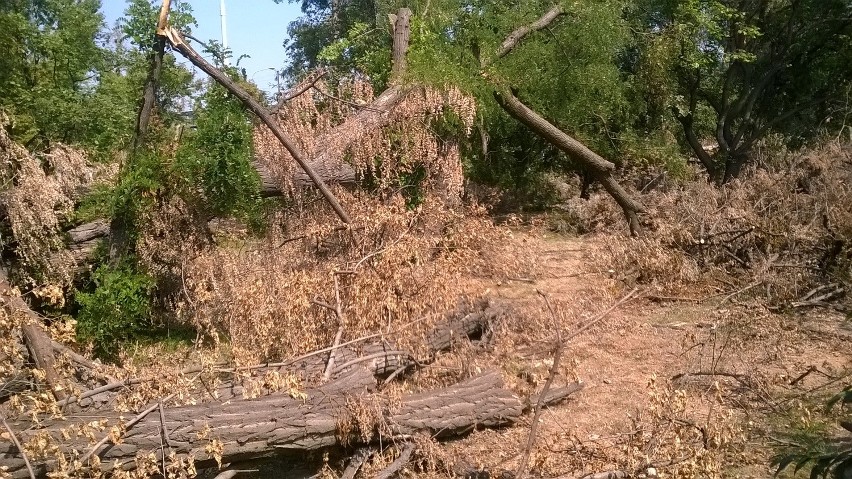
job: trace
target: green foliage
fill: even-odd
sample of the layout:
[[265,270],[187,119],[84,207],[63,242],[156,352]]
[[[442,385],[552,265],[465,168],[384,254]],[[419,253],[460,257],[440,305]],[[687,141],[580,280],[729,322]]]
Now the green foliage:
[[[772,458],[772,466],[776,468],[776,475],[792,466],[795,474],[804,468],[810,467],[809,478],[814,479],[833,477],[839,479],[846,479],[852,471],[852,421],[841,420],[840,425],[845,431],[847,437],[832,437],[825,425],[819,422],[801,426],[789,435],[790,439],[789,443]],[[837,404],[841,404],[841,409],[852,403],[852,386],[847,386],[844,390],[835,395],[826,402],[825,412],[830,414],[832,410]]]
[[115,191],[112,187],[104,185],[98,185],[95,189],[79,200],[79,203],[74,213],[73,223],[85,223],[99,219],[110,217],[113,212],[115,197]]
[[135,235],[136,221],[144,210],[152,206],[155,198],[161,188],[165,186],[168,179],[168,171],[166,162],[159,152],[148,149],[139,149],[131,158],[125,168],[114,191],[111,217],[124,223],[130,234]]
[[103,54],[96,41],[103,24],[103,18],[99,12],[100,2],[96,0],[54,0],[50,1],[20,0],[3,3],[0,7],[0,42],[5,50],[0,61],[0,104],[10,110],[18,120],[18,128],[12,131],[16,139],[28,144],[53,140],[72,141],[85,135],[85,120],[88,113],[84,103],[92,89],[92,74],[103,66]]
[[[96,159],[109,159],[112,153],[127,144],[133,131],[138,101],[148,68],[148,56],[154,36],[154,28],[159,7],[149,0],[131,0],[125,16],[113,30],[105,30],[98,0],[17,0],[0,3],[0,41],[5,51],[0,60],[0,104],[16,118],[13,138],[35,149],[46,147],[53,141],[81,144],[93,150]],[[169,55],[165,62],[160,91],[160,110],[165,116],[175,109],[179,100],[191,93],[192,75]],[[175,2],[170,21],[184,28],[194,22],[187,2]]]
[[[849,112],[843,94],[852,82],[852,73],[847,65],[852,58],[852,13],[847,0],[787,0],[768,2],[742,2],[730,0],[641,0],[631,12],[639,53],[630,71],[644,80],[639,85],[654,114],[659,118],[672,113],[686,131],[700,139],[714,138],[718,147],[712,165],[707,165],[711,175],[723,182],[738,175],[758,142],[772,134],[782,134],[790,147],[796,147],[826,131],[835,131],[843,125],[835,119]],[[694,141],[690,146],[701,154]]]
[[211,85],[203,98],[205,107],[198,112],[196,119],[196,130],[183,145],[176,156],[174,167],[175,175],[180,183],[179,188],[190,195],[199,191],[202,196],[195,201],[214,215],[232,215],[259,226],[261,213],[260,178],[251,163],[252,145],[252,125],[245,110],[238,99],[232,96],[223,88],[217,85]]
[[[292,79],[296,79],[320,65],[332,65],[343,71],[351,72],[356,68],[356,64],[382,66],[365,59],[372,55],[389,55],[383,40],[389,38],[389,33],[380,31],[388,28],[387,19],[378,17],[384,10],[384,1],[368,0],[354,0],[343,2],[328,0],[301,0],[304,16],[291,23],[288,27],[289,41],[284,42],[291,61],[284,73]],[[324,52],[327,47],[343,39],[348,39],[349,45],[340,44],[336,51],[332,49]],[[285,0],[274,0],[279,4]],[[287,0],[291,3],[297,0]]]
[[320,50],[316,60],[319,65],[330,66],[340,72],[359,72],[370,77],[375,89],[380,90],[385,87],[389,78],[391,62],[391,50],[387,47],[391,41],[389,28],[380,28],[364,22],[355,22],[347,32],[345,36],[332,42]]
[[106,264],[99,266],[92,274],[91,281],[93,288],[91,292],[78,291],[75,296],[79,309],[77,328],[78,336],[85,341],[91,341],[94,345],[96,353],[103,357],[111,357],[116,353],[121,343],[134,338],[150,330],[152,323],[152,311],[150,299],[155,286],[153,280],[145,274],[137,270],[132,260],[128,259],[114,266]]

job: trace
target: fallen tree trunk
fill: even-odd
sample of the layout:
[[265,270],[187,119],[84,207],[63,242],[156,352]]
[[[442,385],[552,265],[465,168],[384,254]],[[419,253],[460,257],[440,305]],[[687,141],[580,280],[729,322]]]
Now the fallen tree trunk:
[[[635,236],[641,232],[638,214],[644,211],[643,205],[628,194],[612,175],[615,165],[603,158],[534,111],[518,99],[513,92],[499,90],[495,92],[496,100],[503,110],[548,142],[555,146],[572,158],[581,163],[615,200],[622,209],[628,222],[631,234]],[[518,46],[522,40],[532,33],[544,29],[566,13],[562,5],[555,5],[533,23],[519,27],[508,35],[495,53],[495,59],[503,58]],[[480,66],[483,70],[488,66],[489,62],[483,59]]]
[[55,360],[51,339],[41,325],[41,320],[36,313],[32,311],[19,295],[14,292],[8,281],[5,270],[0,267],[0,301],[14,312],[25,315],[25,318],[21,327],[26,347],[35,366],[44,373],[44,378],[56,400],[63,400],[66,396],[54,364]]
[[[523,415],[525,409],[518,397],[504,387],[500,373],[493,371],[479,375],[448,388],[406,396],[395,406],[391,406],[387,399],[367,391],[376,385],[373,375],[364,368],[358,368],[350,374],[307,392],[307,399],[296,399],[280,394],[253,400],[234,400],[219,404],[167,408],[142,419],[121,437],[120,444],[107,445],[96,451],[103,471],[118,467],[127,470],[135,468],[137,455],[152,453],[160,461],[172,451],[180,456],[193,455],[199,468],[214,465],[215,461],[234,462],[273,455],[278,451],[312,451],[335,446],[347,446],[379,439],[378,423],[394,437],[423,433],[438,437],[454,436],[480,427],[498,427],[513,424]],[[47,440],[70,460],[82,451],[91,451],[91,442],[83,436],[63,439],[62,430],[77,427],[85,428],[93,419],[91,414],[43,424],[41,429],[28,428],[25,423],[11,423],[24,445],[36,438]],[[23,459],[12,442],[0,436],[0,461],[14,479],[29,477]],[[380,404],[383,416],[369,431],[357,430],[352,407],[374,407]],[[52,457],[33,460],[34,469],[41,478],[57,468],[57,460]],[[97,418],[107,420],[107,428],[124,422],[118,413],[109,413]]]

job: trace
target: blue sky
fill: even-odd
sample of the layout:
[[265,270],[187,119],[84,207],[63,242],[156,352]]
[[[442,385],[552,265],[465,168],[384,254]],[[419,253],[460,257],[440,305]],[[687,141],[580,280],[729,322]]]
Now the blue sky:
[[[275,91],[275,70],[284,67],[286,54],[282,44],[287,37],[287,25],[301,14],[299,2],[292,4],[288,2],[277,4],[272,0],[225,0],[228,38],[229,45],[236,58],[243,54],[249,54],[251,58],[241,60],[240,65],[259,87],[269,92]],[[181,0],[191,4],[198,26],[193,29],[193,36],[204,41],[215,39],[221,42],[220,0]],[[112,26],[117,19],[122,16],[126,6],[126,0],[102,0],[102,9],[108,26]]]

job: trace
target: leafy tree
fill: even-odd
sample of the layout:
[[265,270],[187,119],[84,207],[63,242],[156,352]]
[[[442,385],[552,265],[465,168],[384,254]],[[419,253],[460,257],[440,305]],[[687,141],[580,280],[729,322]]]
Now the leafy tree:
[[67,142],[85,139],[88,129],[86,101],[96,83],[96,72],[102,67],[104,58],[97,41],[104,20],[99,12],[100,2],[96,0],[15,0],[0,3],[0,42],[6,50],[0,59],[0,105],[10,110],[17,122],[14,132],[17,139],[29,144],[58,140]]
[[[772,133],[782,134],[790,145],[797,146],[817,136],[821,130],[835,128],[832,118],[843,106],[852,78],[852,70],[848,66],[852,58],[852,4],[845,0],[643,0],[638,2],[636,27],[641,33],[641,59],[636,73],[644,80],[643,87],[652,110],[661,113],[669,108],[682,126],[685,139],[713,179],[723,183],[738,176],[757,143]],[[702,145],[701,138],[714,138],[717,152],[712,153]]]
[[[410,2],[374,2],[359,13],[365,21],[352,23],[348,32],[317,36],[300,29],[290,29],[294,38],[290,48],[298,50],[299,58],[308,58],[307,66],[321,64],[369,75],[379,91],[384,86],[390,67],[390,29],[386,18],[402,5],[413,9],[408,75],[410,79],[440,87],[447,84],[457,85],[478,98],[480,141],[469,142],[467,160],[468,174],[477,180],[540,192],[541,172],[578,170],[578,164],[507,116],[494,100],[495,88],[513,88],[536,111],[557,123],[594,150],[617,162],[638,158],[644,161],[658,161],[663,158],[659,132],[638,123],[645,106],[635,95],[634,77],[624,73],[622,62],[633,41],[623,14],[629,2],[614,0],[601,1],[561,2],[567,14],[542,31],[530,36],[511,54],[496,61],[495,52],[507,35],[519,26],[532,22],[553,6],[554,1],[426,0]],[[305,0],[303,10],[311,13],[293,25],[300,26],[310,18],[311,25],[328,27],[332,21],[332,6],[326,2]],[[346,8],[356,8],[359,3],[351,1]]]
[[[301,0],[303,16],[289,25],[288,32],[292,40],[284,43],[291,58],[290,63],[284,74],[294,79],[319,66],[331,64],[349,71],[364,57],[365,50],[361,48],[347,48],[346,54],[335,58],[322,55],[324,48],[342,39],[349,37],[354,42],[375,41],[377,37],[371,34],[379,32],[376,21],[380,11],[385,11],[377,0]],[[291,4],[298,0],[287,0]],[[275,0],[277,4],[285,0]]]

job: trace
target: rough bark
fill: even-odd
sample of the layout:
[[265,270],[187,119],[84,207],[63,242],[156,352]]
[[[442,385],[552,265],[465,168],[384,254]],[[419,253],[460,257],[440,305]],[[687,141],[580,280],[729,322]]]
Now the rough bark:
[[408,46],[410,37],[410,18],[412,14],[411,10],[407,8],[400,8],[397,13],[393,27],[393,48],[392,55],[393,61],[391,79],[392,83],[398,83],[401,79],[406,70],[407,62],[406,64]]
[[615,200],[623,210],[628,222],[631,234],[638,235],[641,229],[638,218],[638,213],[643,212],[644,208],[642,204],[630,196],[612,176],[612,172],[615,168],[613,164],[599,156],[580,142],[574,139],[521,102],[518,98],[511,93],[496,94],[499,104],[507,113],[546,140],[580,163],[592,173],[595,178]]
[[[406,396],[394,407],[380,396],[367,392],[376,382],[367,369],[359,368],[350,374],[307,392],[307,400],[294,399],[282,394],[251,400],[233,400],[218,404],[165,408],[162,414],[150,414],[123,435],[121,444],[104,446],[97,453],[105,470],[117,463],[124,469],[133,469],[136,453],[151,452],[162,458],[162,431],[168,431],[167,441],[171,450],[180,455],[195,454],[198,466],[213,465],[213,458],[204,450],[214,439],[221,443],[221,461],[232,462],[269,456],[278,451],[313,451],[329,447],[361,443],[362,431],[347,430],[346,424],[351,424],[352,412],[347,407],[347,396],[364,404],[382,404],[383,421],[393,436],[427,433],[435,437],[453,436],[481,427],[507,426],[517,421],[525,411],[521,401],[510,391],[504,388],[500,374],[492,370],[448,388]],[[24,444],[37,435],[49,434],[63,453],[70,455],[72,450],[87,451],[92,447],[86,438],[62,439],[60,430],[76,423],[83,425],[92,421],[91,414],[45,423],[41,429],[31,429],[19,421],[12,424]],[[0,437],[0,460],[14,479],[28,476],[22,457],[11,442]],[[43,476],[56,467],[53,459],[40,459],[33,464],[37,474]],[[112,425],[120,421],[118,412],[101,416]],[[208,428],[207,436],[199,438],[198,432]],[[377,430],[367,432],[379,441]]]

